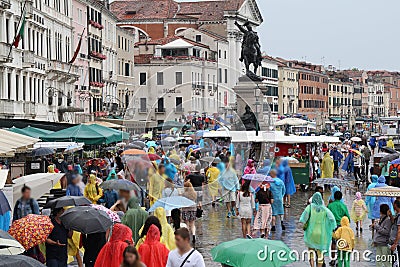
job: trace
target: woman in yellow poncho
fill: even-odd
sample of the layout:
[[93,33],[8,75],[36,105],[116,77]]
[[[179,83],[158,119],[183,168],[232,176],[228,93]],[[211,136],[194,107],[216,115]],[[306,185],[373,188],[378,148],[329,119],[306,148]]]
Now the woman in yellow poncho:
[[161,207],[159,207],[155,209],[154,216],[158,218],[162,227],[162,234],[164,243],[169,250],[172,250],[176,248],[174,231],[168,222],[167,222],[165,209]]
[[158,172],[154,172],[153,174],[149,174],[148,192],[149,192],[150,205],[153,205],[156,201],[162,197],[162,192],[165,186],[165,181],[167,177],[164,172],[165,172],[165,168],[163,164],[158,165]]
[[330,155],[329,152],[326,152],[323,158],[321,165],[321,178],[333,178],[334,170],[334,164],[333,160]]
[[393,143],[393,138],[392,137],[390,138],[389,139],[386,146],[389,148],[394,149],[395,149],[394,142]]
[[93,204],[96,204],[99,199],[103,196],[103,192],[101,188],[97,185],[96,177],[93,173],[89,176],[89,180],[84,190],[84,196],[90,200]]
[[208,182],[208,186],[209,192],[212,198],[213,205],[219,193],[220,187],[218,180],[220,173],[219,169],[216,167],[217,163],[215,162],[213,162],[211,166],[212,167],[209,167],[206,173],[206,175]]
[[154,147],[150,147],[148,150],[148,154],[155,154],[155,150]]
[[[56,173],[55,170],[55,166],[53,165],[49,165],[48,168],[48,173]],[[53,189],[62,189],[62,188],[60,180],[59,179],[55,185],[54,185]]]

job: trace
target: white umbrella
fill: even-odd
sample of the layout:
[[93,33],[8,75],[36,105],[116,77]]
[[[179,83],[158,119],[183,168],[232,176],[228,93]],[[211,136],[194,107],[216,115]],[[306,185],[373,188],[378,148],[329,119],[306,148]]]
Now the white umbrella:
[[63,173],[37,173],[35,174],[27,175],[13,180],[13,207],[17,200],[22,196],[21,189],[25,185],[31,188],[31,198],[37,199],[41,197],[45,194],[49,192],[54,186],[65,174]]
[[286,125],[295,126],[307,125],[308,123],[308,121],[296,118],[285,118],[275,123],[275,126],[282,126]]
[[388,138],[385,136],[381,136],[377,139],[380,140],[384,140]]
[[2,230],[0,230],[0,255],[15,255],[22,254],[25,250],[23,246],[8,233]]
[[76,143],[74,144],[68,145],[66,149],[65,148],[64,153],[71,153],[71,154],[81,150],[83,149],[83,145],[81,144]]
[[336,132],[332,135],[335,137],[339,137],[343,135],[344,134],[340,132]]
[[350,140],[354,142],[360,142],[363,140],[359,137],[352,137]]

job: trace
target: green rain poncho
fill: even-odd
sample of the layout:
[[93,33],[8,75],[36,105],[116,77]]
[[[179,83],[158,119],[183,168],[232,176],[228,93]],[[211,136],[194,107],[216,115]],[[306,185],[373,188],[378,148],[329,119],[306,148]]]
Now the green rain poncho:
[[132,237],[135,243],[139,240],[139,231],[144,224],[148,216],[148,213],[141,208],[139,204],[139,202],[137,198],[134,197],[129,200],[128,205],[128,211],[127,211],[122,219],[122,223],[132,229]]
[[323,201],[322,195],[318,192],[313,195],[312,199],[312,203],[306,207],[300,218],[300,222],[304,224],[308,223],[308,226],[304,234],[304,240],[307,247],[322,251],[329,251],[332,238],[333,231],[336,227],[336,223],[335,218],[331,211],[326,208]]

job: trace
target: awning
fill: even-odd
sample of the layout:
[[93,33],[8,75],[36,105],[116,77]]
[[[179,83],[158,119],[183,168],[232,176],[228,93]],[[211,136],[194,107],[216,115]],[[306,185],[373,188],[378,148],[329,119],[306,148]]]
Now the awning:
[[41,141],[39,139],[30,137],[20,134],[8,131],[9,130],[0,129],[0,156],[4,156],[8,153],[10,153],[14,152],[18,150],[25,150],[28,148],[33,146],[36,142]]
[[0,190],[3,189],[7,179],[9,171],[8,169],[0,169]]
[[194,45],[184,40],[179,38],[180,39],[175,40],[171,42],[161,46],[162,49],[181,49],[190,48],[194,47]]
[[83,108],[71,107],[67,107],[63,108],[60,108],[59,107],[58,112],[62,113],[71,112],[84,112],[84,109]]
[[35,138],[39,138],[46,135],[53,133],[53,131],[51,131],[34,127],[28,126],[22,129],[20,128],[13,127],[6,130],[16,133],[21,134]]

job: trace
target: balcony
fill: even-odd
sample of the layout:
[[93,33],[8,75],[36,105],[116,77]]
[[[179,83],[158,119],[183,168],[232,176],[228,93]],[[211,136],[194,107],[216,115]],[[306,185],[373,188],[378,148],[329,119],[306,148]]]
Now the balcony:
[[165,108],[155,108],[155,113],[158,114],[164,114],[166,112]]
[[31,102],[24,102],[23,107],[25,115],[35,115],[36,113],[36,108],[35,103]]
[[[8,63],[12,62],[13,58],[12,59],[12,54],[11,52],[10,57],[8,57],[10,50],[10,45],[6,43],[2,42],[0,42],[0,63]],[[1,3],[2,0],[0,0]]]
[[185,113],[184,112],[184,108],[180,107],[176,107],[175,109],[174,107],[174,113],[179,114]]
[[12,101],[8,100],[0,100],[0,114],[3,115],[13,116],[14,114],[14,105]]
[[48,62],[48,66],[47,70],[48,74],[48,78],[51,80],[57,80],[61,82],[73,83],[74,82],[78,80],[80,75],[78,66],[56,60],[51,60]]
[[34,52],[30,51],[23,51],[22,56],[22,64],[23,68],[30,68],[34,67],[35,63],[34,58]]
[[92,51],[88,54],[92,57],[100,60],[105,60],[106,58],[106,56],[99,52],[93,51]]
[[139,114],[147,114],[148,113],[148,109],[146,108],[139,108],[138,111]]
[[11,6],[10,0],[0,0],[0,9],[9,9]]

